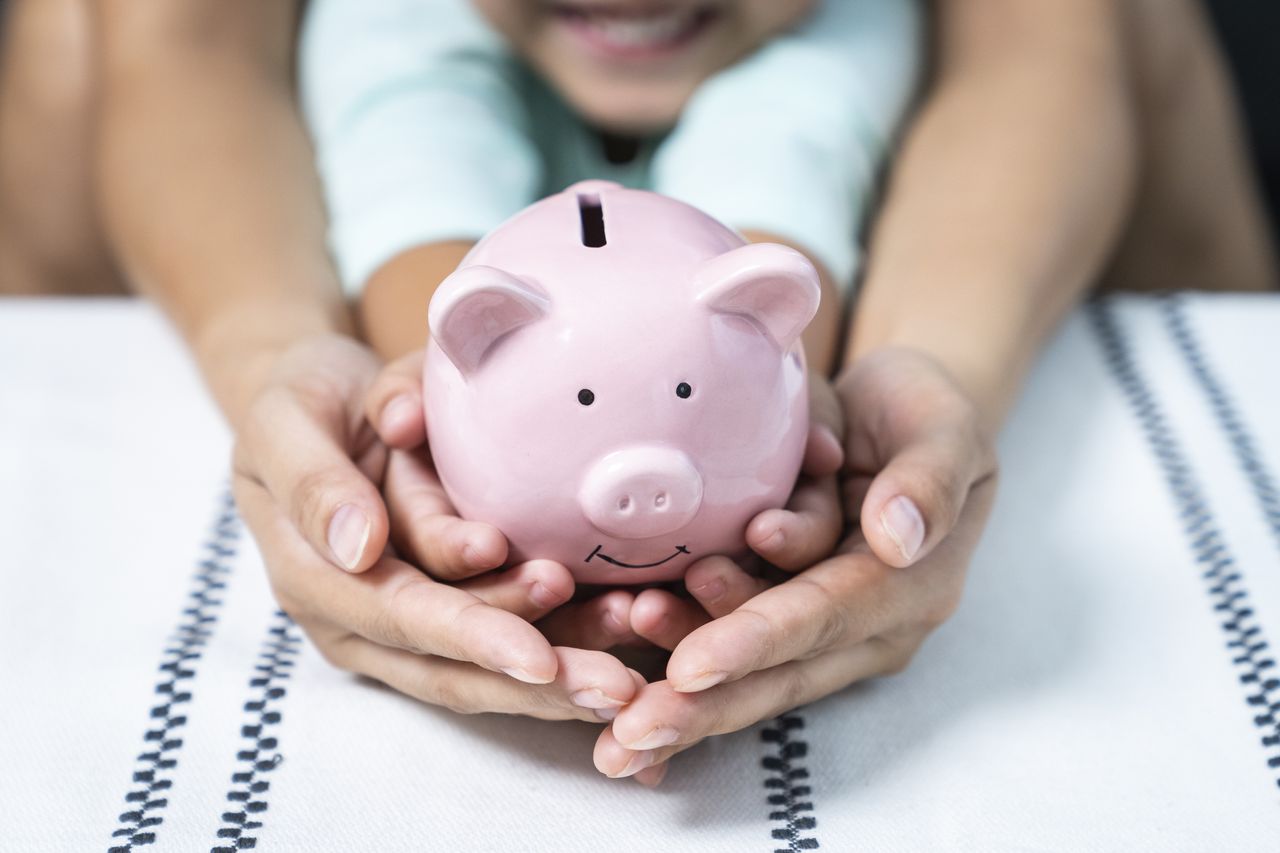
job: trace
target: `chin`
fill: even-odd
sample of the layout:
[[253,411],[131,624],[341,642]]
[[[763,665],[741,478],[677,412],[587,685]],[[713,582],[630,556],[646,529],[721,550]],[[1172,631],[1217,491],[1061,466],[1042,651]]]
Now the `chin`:
[[651,82],[592,86],[588,89],[582,89],[569,85],[561,88],[561,92],[572,108],[591,126],[609,132],[628,135],[648,135],[667,131],[675,125],[697,86],[697,81],[687,82],[655,83]]

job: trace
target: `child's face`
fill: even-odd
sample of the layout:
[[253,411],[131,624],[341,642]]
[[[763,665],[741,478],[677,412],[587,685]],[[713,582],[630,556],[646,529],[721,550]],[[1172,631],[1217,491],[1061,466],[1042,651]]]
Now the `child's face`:
[[814,0],[474,0],[475,5],[541,75],[587,120],[603,128],[620,132],[647,132],[672,126],[695,88],[710,75],[751,52],[773,35],[798,21],[812,5]]

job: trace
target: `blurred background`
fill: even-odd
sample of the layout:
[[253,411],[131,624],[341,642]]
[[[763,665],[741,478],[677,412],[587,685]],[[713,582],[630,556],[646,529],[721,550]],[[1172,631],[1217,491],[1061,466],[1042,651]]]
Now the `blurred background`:
[[1254,155],[1269,211],[1273,236],[1280,237],[1276,214],[1280,211],[1280,4],[1266,0],[1208,0],[1207,4],[1234,77],[1242,105]]

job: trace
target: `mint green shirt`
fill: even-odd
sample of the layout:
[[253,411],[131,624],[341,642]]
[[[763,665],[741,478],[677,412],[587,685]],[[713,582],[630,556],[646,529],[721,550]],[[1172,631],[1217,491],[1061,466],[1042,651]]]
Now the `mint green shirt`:
[[704,81],[671,132],[640,141],[632,160],[610,162],[602,139],[516,57],[465,0],[312,0],[303,32],[300,66],[304,111],[312,133],[330,216],[330,246],[347,289],[355,294],[379,266],[412,246],[449,239],[477,239],[526,205],[581,179],[600,178],[667,194],[693,204],[735,228],[766,231],[808,249],[844,287],[852,284],[859,264],[858,244],[893,137],[914,90],[920,54],[920,13],[915,0],[825,0],[795,29],[774,38],[749,57]]

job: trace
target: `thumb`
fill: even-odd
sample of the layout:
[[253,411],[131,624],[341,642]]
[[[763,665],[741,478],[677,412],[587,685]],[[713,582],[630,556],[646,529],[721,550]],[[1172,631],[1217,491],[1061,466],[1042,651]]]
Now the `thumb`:
[[862,505],[860,519],[862,532],[877,557],[892,566],[905,567],[919,561],[952,531],[975,485],[996,475],[995,455],[977,430],[962,424],[936,427],[901,444],[891,455],[888,463],[872,480]]
[[424,350],[416,350],[389,363],[379,372],[365,397],[365,412],[368,420],[385,444],[398,449],[412,449],[425,442],[426,434],[422,387]]

